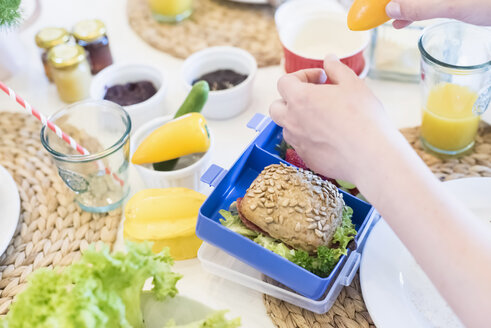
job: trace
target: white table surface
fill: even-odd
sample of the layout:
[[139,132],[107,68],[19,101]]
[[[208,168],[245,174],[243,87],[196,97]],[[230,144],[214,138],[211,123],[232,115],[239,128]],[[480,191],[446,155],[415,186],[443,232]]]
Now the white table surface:
[[[23,69],[4,82],[32,104],[38,110],[48,115],[65,106],[58,97],[54,85],[49,84],[44,76],[38,50],[34,42],[34,35],[41,28],[47,26],[61,26],[70,29],[73,24],[79,20],[90,18],[99,18],[106,23],[112,52],[115,62],[129,61],[150,63],[162,70],[170,81],[167,93],[166,108],[171,112],[175,111],[186,95],[180,81],[180,72],[182,61],[154,49],[138,37],[129,26],[126,16],[126,2],[121,0],[43,0],[41,15],[34,24],[20,33],[20,39],[26,50],[25,55],[27,60]],[[180,292],[205,303],[217,309],[230,309],[231,316],[242,316],[243,327],[274,327],[266,313],[260,293],[230,282],[205,272],[200,266],[199,261],[195,260],[176,262],[175,269],[185,275],[178,285]],[[256,134],[245,126],[248,121],[256,112],[266,114],[270,103],[277,98],[276,81],[283,73],[282,67],[277,66],[259,69],[255,80],[253,101],[250,107],[238,117],[225,121],[209,121],[209,125],[216,137],[216,152],[212,161],[223,167],[228,168]],[[389,116],[398,128],[417,125],[420,121],[420,98],[418,85],[366,79],[367,83],[383,103]],[[5,94],[0,94],[0,110],[24,112],[21,107],[14,103]],[[132,193],[144,187],[135,170],[130,169]],[[484,120],[491,121],[491,111],[484,116]]]

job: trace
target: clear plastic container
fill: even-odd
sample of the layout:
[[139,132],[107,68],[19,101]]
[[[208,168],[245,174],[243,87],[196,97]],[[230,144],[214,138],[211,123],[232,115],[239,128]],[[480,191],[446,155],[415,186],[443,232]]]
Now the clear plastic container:
[[266,276],[258,270],[242,262],[218,248],[204,242],[198,252],[198,258],[206,271],[249,288],[282,300],[297,306],[319,314],[326,313],[332,307],[343,287],[350,285],[359,267],[361,259],[361,255],[366,237],[380,217],[377,212],[373,212],[363,238],[363,243],[359,245],[357,251],[353,252],[349,255],[340,272],[331,286],[326,292],[322,298],[315,300],[301,295],[272,279]]
[[391,80],[416,83],[420,81],[420,54],[418,48],[418,41],[425,27],[441,20],[427,20],[429,21],[416,22],[403,29],[398,30],[394,29],[391,22],[386,23],[374,29],[370,50],[370,58],[371,58],[369,75],[371,78]]

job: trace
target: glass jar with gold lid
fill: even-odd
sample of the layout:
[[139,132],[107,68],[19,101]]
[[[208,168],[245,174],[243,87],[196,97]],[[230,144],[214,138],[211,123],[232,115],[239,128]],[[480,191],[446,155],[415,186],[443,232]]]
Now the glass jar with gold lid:
[[90,85],[91,75],[86,53],[83,47],[73,44],[62,44],[52,48],[48,53],[48,59],[51,69],[52,75],[60,97],[65,102],[70,103],[78,101],[88,97]]
[[53,27],[47,27],[42,29],[37,33],[35,37],[35,41],[38,47],[42,50],[41,54],[41,58],[46,75],[51,83],[53,81],[52,75],[51,77],[50,67],[48,63],[47,54],[49,50],[55,46],[69,42],[70,38],[70,34],[67,30],[63,28]]
[[77,44],[83,47],[88,52],[92,75],[95,74],[104,68],[112,64],[113,61],[109,45],[109,41],[106,32],[106,26],[102,21],[95,19],[79,21],[74,27],[72,33],[76,40]]

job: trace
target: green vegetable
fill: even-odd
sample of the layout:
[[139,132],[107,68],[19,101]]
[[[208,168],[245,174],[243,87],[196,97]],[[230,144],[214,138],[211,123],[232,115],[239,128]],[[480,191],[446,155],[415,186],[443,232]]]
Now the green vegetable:
[[224,210],[220,210],[219,212],[224,218],[225,219],[220,219],[220,223],[224,226],[233,231],[244,236],[249,238],[253,238],[258,237],[259,233],[248,228],[243,224],[238,215],[238,214],[235,215],[228,211]]
[[225,317],[225,313],[228,311],[217,311],[207,316],[204,320],[202,320],[183,325],[176,325],[173,320],[169,321],[163,328],[233,328],[240,327],[241,323],[240,318],[236,318],[228,321]]
[[294,258],[295,254],[295,250],[292,249],[282,242],[268,236],[264,236],[263,234],[259,234],[253,241],[264,247],[285,258],[291,261]]
[[357,187],[353,184],[349,182],[343,180],[337,179],[336,178],[336,183],[341,187],[347,189],[347,190],[356,188]]
[[[209,84],[205,81],[200,81],[195,83],[192,88],[188,95],[174,116],[176,118],[192,112],[200,112],[206,103],[208,98],[209,90]],[[177,157],[176,159],[155,163],[153,165],[154,170],[161,171],[172,171],[176,166],[179,159]]]
[[140,305],[140,296],[143,285],[148,278],[153,278],[153,296],[160,300],[175,296],[177,292],[176,283],[182,276],[171,271],[172,261],[167,248],[158,254],[153,254],[149,243],[127,243],[127,254],[120,252],[111,255],[107,246],[100,251],[90,248],[83,253],[81,260],[62,270],[40,269],[33,273],[26,289],[18,295],[9,312],[0,322],[0,327],[8,328],[35,327],[45,328],[106,327],[128,327],[139,328],[144,326]]
[[277,145],[276,144],[276,148],[279,152],[281,158],[284,159],[285,159],[287,149],[293,149],[283,138],[281,142],[281,143]]
[[347,253],[347,246],[357,233],[351,220],[353,211],[349,206],[344,206],[343,213],[342,223],[336,230],[333,237],[332,243],[335,247],[320,246],[315,254],[311,255],[305,251],[292,249],[282,242],[273,238],[264,235],[250,229],[245,226],[240,219],[237,214],[226,211],[221,209],[220,213],[225,219],[220,219],[221,224],[233,231],[251,239],[262,246],[275,253],[289,260],[311,272],[321,277],[327,277],[334,268],[341,256]]
[[177,118],[186,114],[193,112],[200,112],[206,103],[208,98],[209,90],[209,84],[205,81],[200,81],[195,83],[192,88],[188,95],[176,113],[174,118]]
[[0,28],[4,26],[11,27],[19,23],[21,16],[19,8],[21,0],[0,0]]

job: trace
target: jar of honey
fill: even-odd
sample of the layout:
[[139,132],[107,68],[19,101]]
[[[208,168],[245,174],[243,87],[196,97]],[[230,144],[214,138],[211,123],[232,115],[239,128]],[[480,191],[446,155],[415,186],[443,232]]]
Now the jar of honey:
[[88,53],[91,70],[92,74],[96,74],[103,69],[113,63],[113,61],[109,45],[109,41],[106,32],[105,24],[101,21],[96,19],[86,20],[78,22],[73,29],[73,36],[75,37],[77,44],[83,47]]
[[68,31],[63,28],[51,27],[41,29],[35,36],[35,41],[37,45],[41,50],[41,58],[46,75],[50,82],[53,82],[53,79],[51,75],[50,68],[48,63],[47,54],[50,49],[58,45],[67,43],[70,39],[70,35]]
[[86,51],[81,46],[73,44],[62,44],[52,48],[48,53],[48,59],[53,79],[56,85],[60,98],[65,102],[70,103],[78,101],[88,97],[89,93],[91,77],[90,68],[87,59]]

